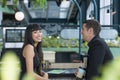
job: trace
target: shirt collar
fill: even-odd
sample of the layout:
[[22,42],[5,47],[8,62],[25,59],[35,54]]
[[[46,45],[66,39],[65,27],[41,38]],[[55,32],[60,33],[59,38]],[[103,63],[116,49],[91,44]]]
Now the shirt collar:
[[88,44],[89,48],[90,47],[95,39],[99,37],[97,34],[96,36],[92,38],[90,42]]

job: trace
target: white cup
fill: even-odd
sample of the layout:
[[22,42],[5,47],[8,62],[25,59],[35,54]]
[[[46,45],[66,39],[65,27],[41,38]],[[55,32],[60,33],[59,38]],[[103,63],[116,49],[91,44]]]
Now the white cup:
[[82,78],[85,74],[85,70],[82,68],[78,68],[77,78],[78,76],[78,78]]

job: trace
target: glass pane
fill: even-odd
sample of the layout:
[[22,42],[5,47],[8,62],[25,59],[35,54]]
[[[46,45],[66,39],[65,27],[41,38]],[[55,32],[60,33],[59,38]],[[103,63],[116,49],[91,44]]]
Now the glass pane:
[[23,41],[22,39],[22,35],[21,37],[22,33],[21,34],[22,31],[21,30],[9,29],[7,30],[6,31],[6,42],[19,42]]

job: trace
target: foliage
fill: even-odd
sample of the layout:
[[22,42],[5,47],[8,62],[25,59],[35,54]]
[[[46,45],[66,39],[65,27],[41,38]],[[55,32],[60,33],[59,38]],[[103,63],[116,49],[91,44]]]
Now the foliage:
[[79,47],[79,40],[77,39],[63,39],[58,36],[57,37],[53,36],[46,36],[48,37],[43,37],[43,41],[42,39],[43,43],[43,45],[42,43],[43,47],[69,47],[67,48],[75,47]]
[[[2,7],[5,7],[7,4],[7,0],[1,0],[0,2],[2,3]],[[14,5],[12,6],[16,6],[18,1],[20,0],[12,0]]]
[[32,0],[32,1],[34,5],[34,7],[40,6],[41,9],[44,9],[47,3],[47,1],[45,0]]
[[[40,6],[41,9],[44,9],[47,3],[47,0],[28,0],[32,2],[33,2],[34,6],[35,7]],[[7,4],[7,0],[1,0],[0,2],[2,3],[2,7],[5,7]],[[17,4],[19,0],[12,0],[14,5],[13,4],[14,8]],[[21,0],[21,1],[22,1],[23,0]]]
[[[14,54],[16,53],[9,51],[11,52],[6,52],[4,56],[2,58],[0,66],[0,76],[1,74],[0,79],[1,80],[18,80],[19,79],[20,71],[20,65],[18,57]],[[7,78],[6,76],[7,74]]]
[[120,72],[119,74],[120,68],[120,57],[115,58],[112,62],[111,62],[107,64],[102,68],[101,73],[102,71],[102,76],[100,77],[96,77],[92,79],[95,80],[120,80]]
[[118,35],[115,40],[105,40],[108,45],[108,46],[113,47],[120,47],[120,37]]
[[[79,40],[77,39],[71,39],[73,38],[69,39],[63,39],[58,36],[47,36],[42,38],[44,39],[42,40],[43,42],[43,47],[69,47],[67,48],[79,47]],[[107,43],[109,47],[120,47],[120,37],[116,37],[116,39],[115,40],[111,40],[110,42],[110,40],[105,42]],[[86,42],[83,42],[81,46],[84,48],[89,47],[87,46],[88,42],[84,41]]]
[[[19,80],[20,74],[20,64],[21,66],[19,59],[15,54],[15,53],[11,51],[7,51],[9,52],[6,52],[4,56],[2,57],[0,65],[0,80]],[[28,74],[26,73],[23,78],[22,80],[35,80],[34,76],[30,74]],[[7,78],[6,76],[7,74]]]

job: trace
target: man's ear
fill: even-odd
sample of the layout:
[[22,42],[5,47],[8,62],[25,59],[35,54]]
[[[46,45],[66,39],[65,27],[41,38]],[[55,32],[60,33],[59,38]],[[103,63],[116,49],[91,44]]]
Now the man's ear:
[[93,33],[93,28],[89,28],[88,32],[89,30],[89,33]]

